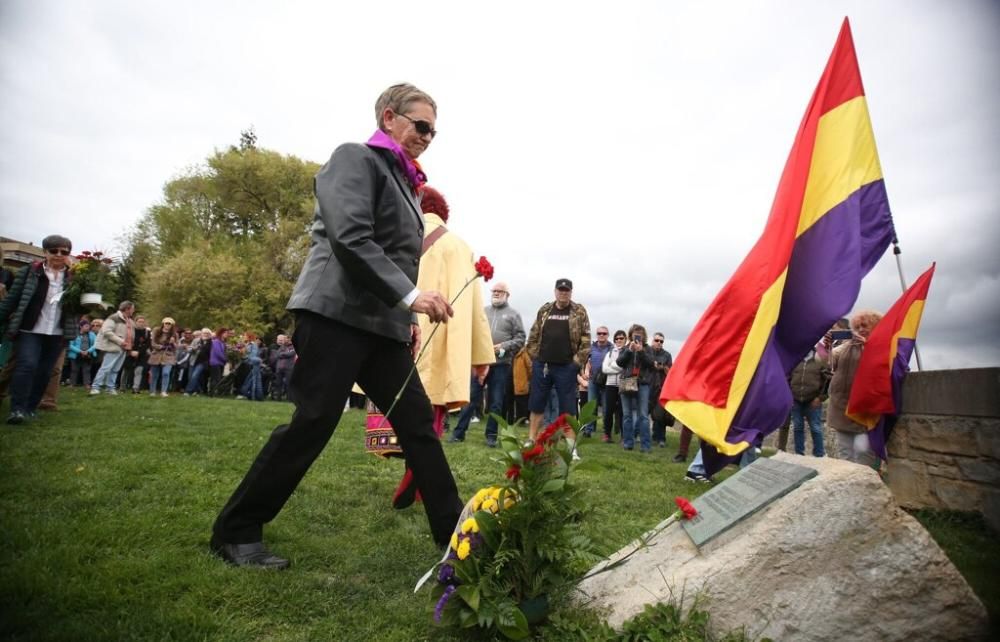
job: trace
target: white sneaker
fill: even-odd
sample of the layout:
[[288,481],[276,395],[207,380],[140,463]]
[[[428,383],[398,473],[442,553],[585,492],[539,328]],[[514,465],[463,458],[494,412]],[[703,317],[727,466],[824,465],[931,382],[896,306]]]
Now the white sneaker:
[[152,391],[148,394],[152,397],[154,397],[156,396],[156,392],[154,391]]
[[169,397],[169,394],[166,392],[161,392],[161,397],[165,397],[163,398]]
[[184,392],[183,395],[185,397],[190,397],[191,395],[190,393]]
[[574,449],[572,453],[572,461],[581,461],[582,458],[579,456],[578,452]]
[[98,389],[94,389],[92,388],[89,393],[89,395],[93,396],[100,395],[100,390]]
[[475,416],[473,416],[469,423],[471,424],[475,424],[480,422],[479,418]]
[[119,394],[117,390],[118,389],[112,388],[108,390],[108,394],[113,396],[117,396]]

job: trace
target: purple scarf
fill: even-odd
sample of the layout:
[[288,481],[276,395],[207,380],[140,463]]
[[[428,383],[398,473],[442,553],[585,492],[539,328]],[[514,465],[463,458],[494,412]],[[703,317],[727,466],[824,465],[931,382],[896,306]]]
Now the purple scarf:
[[400,145],[388,135],[379,128],[366,143],[371,147],[375,147],[387,149],[393,152],[411,187],[415,193],[420,186],[427,182],[427,177],[416,161],[410,159]]

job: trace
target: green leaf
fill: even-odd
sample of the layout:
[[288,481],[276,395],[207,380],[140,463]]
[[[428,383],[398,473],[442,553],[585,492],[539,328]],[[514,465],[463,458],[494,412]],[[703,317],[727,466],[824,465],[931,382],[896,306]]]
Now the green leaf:
[[477,619],[476,615],[473,611],[466,609],[461,609],[458,616],[458,622],[460,627],[465,628],[470,628],[477,625]]
[[566,484],[566,479],[553,479],[546,482],[542,487],[540,493],[553,493],[558,492],[564,489]]
[[478,588],[468,585],[462,585],[457,589],[457,593],[473,611],[478,611],[480,603],[480,593]]
[[522,612],[518,609],[514,609],[511,615],[513,620],[512,624],[505,621],[497,621],[497,627],[504,636],[510,639],[518,640],[526,638],[529,634],[529,628],[527,620]]
[[499,547],[501,536],[501,532],[500,525],[496,517],[488,511],[479,511],[473,515],[479,527],[479,532],[483,539],[486,546],[491,550],[495,550]]

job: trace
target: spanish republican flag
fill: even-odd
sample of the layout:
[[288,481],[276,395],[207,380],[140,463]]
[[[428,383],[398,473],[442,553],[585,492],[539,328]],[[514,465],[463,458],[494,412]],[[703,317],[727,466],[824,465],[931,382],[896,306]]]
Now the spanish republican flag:
[[878,261],[895,235],[849,23],[845,19],[835,46],[806,111],[785,165],[764,233],[693,329],[661,390],[660,400],[668,410],[713,448],[704,448],[708,473],[714,472],[760,437],[785,423],[792,402],[786,376],[833,324],[854,306],[862,279]]
[[867,341],[857,368],[848,401],[846,414],[855,421],[868,427],[869,441],[874,452],[883,460],[888,460],[885,448],[891,428],[895,425],[902,402],[902,385],[914,347],[925,303],[936,264],[932,265],[897,301],[872,331]]

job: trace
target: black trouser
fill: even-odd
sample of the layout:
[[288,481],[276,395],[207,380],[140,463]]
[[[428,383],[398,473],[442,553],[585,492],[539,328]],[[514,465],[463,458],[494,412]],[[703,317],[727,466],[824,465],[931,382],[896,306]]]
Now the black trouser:
[[[214,533],[226,543],[250,543],[262,540],[262,526],[276,516],[332,435],[340,419],[353,384],[357,382],[378,407],[388,410],[413,365],[409,347],[402,343],[354,328],[312,313],[298,311],[293,341],[300,356],[291,375],[290,394],[296,406],[290,423],[278,426],[221,512],[214,526]],[[433,429],[433,411],[419,377],[413,375],[389,419],[395,431],[417,488],[421,493],[434,540],[440,545],[448,543],[463,505],[440,442]]]
[[207,388],[208,395],[213,396],[219,396],[219,387],[223,377],[224,365],[209,365],[208,370],[209,378]]
[[615,385],[605,385],[604,422],[603,427],[605,435],[610,439],[614,432],[621,432],[623,421],[622,409],[620,399],[619,388]]

